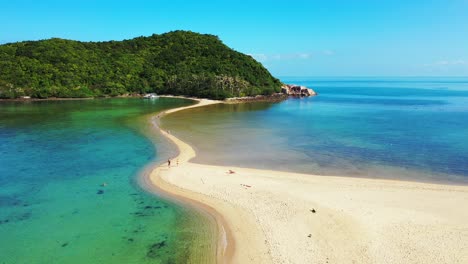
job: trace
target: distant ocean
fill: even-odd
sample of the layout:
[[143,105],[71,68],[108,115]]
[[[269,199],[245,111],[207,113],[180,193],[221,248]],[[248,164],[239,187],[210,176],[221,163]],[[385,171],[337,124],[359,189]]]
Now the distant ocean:
[[157,148],[143,133],[147,122],[145,116],[162,110],[192,104],[189,100],[161,98],[157,100],[129,99],[105,99],[72,101],[0,102],[0,264],[64,263],[70,264],[115,263],[182,263],[189,260],[198,263],[211,262],[214,258],[210,228],[204,220],[189,210],[143,191],[137,183],[138,174],[144,166],[153,161],[167,159],[169,154],[174,154],[169,145],[156,136],[154,140]]
[[292,98],[280,103],[261,103],[234,105],[217,105],[176,113],[163,120],[163,126],[195,146],[199,154],[195,161],[203,163],[271,169],[315,174],[398,179],[459,184],[468,184],[468,78],[336,78],[296,77],[281,79],[286,83],[304,85],[316,90],[319,96],[308,98]]

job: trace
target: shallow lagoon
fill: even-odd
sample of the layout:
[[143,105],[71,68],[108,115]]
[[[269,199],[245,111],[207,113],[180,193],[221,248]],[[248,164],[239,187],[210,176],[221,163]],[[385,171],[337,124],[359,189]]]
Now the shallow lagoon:
[[325,175],[338,175],[385,178],[451,183],[468,183],[468,98],[468,80],[461,78],[365,78],[333,78],[284,78],[283,82],[304,85],[314,88],[320,95],[316,97],[286,100],[280,103],[249,103],[237,105],[215,105],[174,114],[163,120],[163,126],[193,145],[198,151],[196,162],[212,164],[282,170]]
[[175,150],[157,135],[149,139],[142,133],[147,127],[146,115],[170,108],[189,105],[192,101],[177,99],[161,98],[155,101],[136,99],[115,99],[64,101],[49,101],[24,103],[12,102],[1,102],[0,107],[0,263],[178,263],[190,260],[199,263],[212,261],[214,253],[210,231],[205,219],[194,212],[143,191],[136,182],[141,169],[150,162],[167,159]]

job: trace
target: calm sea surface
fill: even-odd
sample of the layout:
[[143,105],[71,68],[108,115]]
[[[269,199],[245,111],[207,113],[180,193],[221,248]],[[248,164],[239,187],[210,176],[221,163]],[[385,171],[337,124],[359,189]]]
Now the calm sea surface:
[[280,103],[259,103],[235,105],[217,105],[176,113],[163,119],[163,126],[195,146],[199,154],[195,161],[203,163],[271,169],[326,175],[340,175],[364,177],[393,178],[409,180],[468,184],[468,78],[287,78],[283,78],[283,82],[310,86],[320,94],[316,97],[286,100]]
[[139,187],[136,180],[139,171],[149,162],[165,158],[170,151],[167,143],[155,137],[156,151],[152,141],[141,133],[145,128],[145,115],[169,108],[192,104],[187,100],[161,98],[155,101],[136,99],[112,99],[77,101],[53,101],[22,103],[0,102],[0,264],[65,263],[182,263],[186,261],[203,263],[212,261],[211,239],[206,222],[194,213],[162,199],[148,194]]
[[[139,187],[136,180],[141,169],[150,162],[164,159],[173,154],[172,148],[161,138],[148,136],[145,115],[166,109],[191,104],[186,100],[161,98],[155,101],[124,99],[77,101],[55,101],[24,103],[0,102],[0,263],[179,263],[184,262],[205,263],[213,260],[210,231],[205,219],[197,214],[165,200],[148,194]],[[195,146],[198,152],[196,162],[302,172],[325,175],[340,175],[429,181],[468,184],[468,78],[393,78],[389,79],[325,78],[283,78],[284,82],[310,86],[320,93],[318,97],[288,100],[280,103],[260,103],[233,105],[216,105],[175,113],[162,119],[162,126]]]

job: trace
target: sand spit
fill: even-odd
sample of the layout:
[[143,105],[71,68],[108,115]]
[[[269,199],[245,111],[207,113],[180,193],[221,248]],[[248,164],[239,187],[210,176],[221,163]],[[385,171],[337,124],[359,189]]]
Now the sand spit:
[[[162,134],[176,144],[180,152],[179,156],[174,158],[170,169],[166,163],[154,169],[149,175],[149,181],[157,187],[177,197],[201,204],[217,221],[219,234],[218,261],[224,263],[468,263],[468,186],[458,186],[399,181],[329,176],[321,176],[233,167],[214,166],[191,163],[191,159],[196,155],[192,147],[166,131],[161,130]],[[221,102],[199,99],[199,104],[170,110],[158,116],[186,109]]]

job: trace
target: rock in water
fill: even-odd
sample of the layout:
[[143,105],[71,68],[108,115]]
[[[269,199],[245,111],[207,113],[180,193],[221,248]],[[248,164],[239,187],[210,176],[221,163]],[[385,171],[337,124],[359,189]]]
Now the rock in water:
[[312,89],[308,88],[304,86],[294,85],[284,84],[281,89],[283,94],[286,94],[292,96],[297,96],[306,97],[311,96],[315,96],[318,94]]

